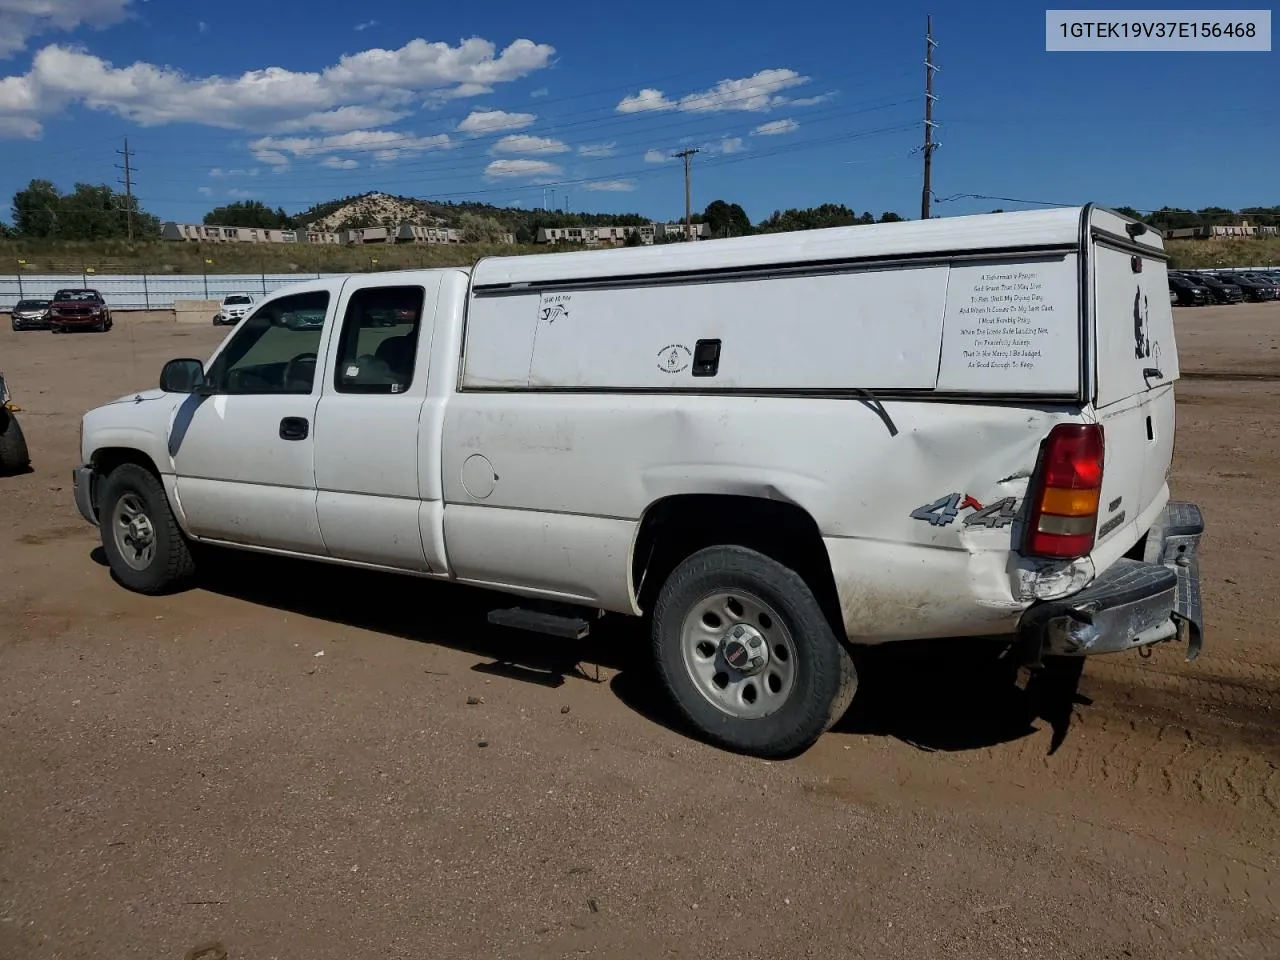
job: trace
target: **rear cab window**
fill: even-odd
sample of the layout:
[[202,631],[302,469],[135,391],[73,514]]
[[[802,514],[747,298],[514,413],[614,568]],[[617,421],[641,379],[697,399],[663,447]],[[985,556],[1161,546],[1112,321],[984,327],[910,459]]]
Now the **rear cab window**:
[[406,286],[374,287],[357,290],[351,295],[343,321],[335,354],[334,387],[338,393],[397,394],[406,392],[414,381],[417,350],[426,293],[422,286]]

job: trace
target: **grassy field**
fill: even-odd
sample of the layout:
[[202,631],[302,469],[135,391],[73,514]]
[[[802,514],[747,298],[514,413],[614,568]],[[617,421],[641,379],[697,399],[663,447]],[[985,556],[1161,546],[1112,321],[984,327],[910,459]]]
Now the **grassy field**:
[[501,245],[432,245],[420,244],[352,246],[297,244],[206,244],[186,242],[88,242],[0,241],[0,276],[12,275],[20,269],[27,274],[77,274],[88,268],[100,275],[147,273],[153,275],[169,275],[346,272],[468,265],[483,256],[551,252],[549,247]]
[[[73,274],[89,268],[98,275],[147,273],[151,275],[344,272],[466,265],[483,256],[554,252],[575,248],[496,245],[373,245],[360,247],[299,244],[206,244],[150,241],[146,242],[55,243],[38,241],[0,241],[0,276],[18,273]],[[1168,241],[1173,267],[1192,268],[1280,265],[1280,238]]]

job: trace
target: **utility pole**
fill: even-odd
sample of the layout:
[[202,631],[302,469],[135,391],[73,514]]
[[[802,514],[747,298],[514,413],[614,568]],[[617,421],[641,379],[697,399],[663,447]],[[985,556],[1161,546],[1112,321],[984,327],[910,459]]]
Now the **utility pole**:
[[683,159],[684,163],[686,240],[692,240],[691,217],[691,162],[692,156],[700,152],[697,148],[688,148],[674,155],[674,157]]
[[936,145],[933,140],[933,129],[935,125],[932,119],[933,104],[936,99],[933,93],[933,78],[937,68],[933,62],[933,50],[936,45],[932,37],[931,15],[928,15],[926,37],[926,74],[923,157],[923,183],[921,209],[922,221],[930,218],[931,186],[931,169],[932,155]]
[[123,169],[124,178],[122,182],[125,187],[126,201],[126,211],[127,233],[129,242],[133,241],[132,222],[133,205],[131,156],[126,136],[124,140],[124,150],[115,152],[123,156],[123,165],[116,165],[118,169]]

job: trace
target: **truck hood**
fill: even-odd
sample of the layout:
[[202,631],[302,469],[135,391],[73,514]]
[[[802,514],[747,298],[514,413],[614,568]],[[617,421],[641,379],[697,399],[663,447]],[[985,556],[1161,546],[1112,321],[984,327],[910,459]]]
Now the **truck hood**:
[[168,395],[163,391],[157,387],[149,389],[135,392],[120,397],[108,402],[103,406],[108,406],[118,404],[157,400],[162,398]]

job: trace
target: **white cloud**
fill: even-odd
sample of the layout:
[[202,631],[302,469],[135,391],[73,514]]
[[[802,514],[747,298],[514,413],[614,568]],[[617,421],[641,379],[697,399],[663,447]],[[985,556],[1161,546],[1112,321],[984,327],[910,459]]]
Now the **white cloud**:
[[559,175],[562,171],[561,167],[548,161],[525,159],[504,159],[492,161],[486,168],[485,177],[489,179],[500,179]]
[[676,103],[666,98],[660,90],[649,88],[643,88],[637,94],[625,97],[617,104],[615,111],[621,113],[631,113],[669,110],[676,108]]
[[253,192],[236,188],[228,189],[226,193],[227,197],[240,198],[246,198],[254,196]]
[[297,132],[315,129],[316,130],[337,132],[385,125],[396,122],[409,116],[409,111],[397,110],[372,106],[350,105],[327,111],[312,113],[300,118],[275,125],[277,132]]
[[0,60],[25,49],[28,38],[55,31],[71,31],[81,26],[104,27],[122,21],[127,16],[132,0],[0,0]]
[[758,126],[752,131],[752,135],[767,136],[781,135],[793,132],[799,127],[799,123],[790,118],[767,122]]
[[212,192],[212,188],[207,186],[202,186],[196,189],[198,193],[204,196],[211,196]]
[[672,159],[670,156],[656,149],[650,149],[644,155],[644,162],[649,163],[665,163]]
[[535,99],[545,97],[549,94],[549,89],[546,87],[541,87],[530,92],[530,97]]
[[282,172],[284,168],[288,166],[290,162],[287,156],[279,151],[273,150],[261,150],[254,153],[255,158],[261,162],[277,168],[272,172]]
[[[140,61],[122,68],[77,48],[50,45],[37,53],[27,74],[0,79],[0,119],[15,114],[49,115],[74,104],[118,115],[144,126],[187,122],[222,128],[291,131],[309,127],[322,130],[350,129],[357,123],[348,107],[382,110],[378,123],[395,113],[405,116],[412,103],[429,94],[445,98],[467,96],[525,76],[548,65],[555,49],[522,38],[498,52],[492,42],[474,37],[453,46],[416,39],[396,50],[372,49],[340,57],[337,63],[316,71],[300,72],[274,66],[248,71],[236,77],[192,77],[176,69]],[[13,4],[29,7],[33,0],[0,0],[0,16]],[[35,0],[39,7],[62,6],[64,0]],[[108,0],[83,0],[100,8]],[[26,12],[13,17],[32,19]],[[372,125],[366,117],[358,125]]]
[[832,93],[825,93],[820,95],[804,98],[795,99],[790,101],[791,105],[799,107],[805,107],[820,104],[829,100],[835,95]]
[[367,29],[377,26],[379,21],[375,20],[369,20],[367,21],[356,24],[353,29],[357,32],[361,32]]
[[329,168],[342,170],[353,169],[359,166],[358,161],[348,158],[340,158],[335,156],[331,156],[322,161],[322,165]]
[[250,142],[249,148],[260,162],[275,165],[287,164],[289,153],[295,157],[317,157],[335,153],[376,152],[378,160],[389,160],[401,155],[448,149],[455,145],[447,134],[422,137],[386,130],[360,130],[321,137],[263,137]]
[[557,154],[567,152],[572,149],[560,140],[524,134],[516,134],[503,137],[492,146],[492,153],[513,153],[539,155],[544,154]]
[[581,145],[578,149],[579,154],[586,157],[605,157],[612,156],[615,152],[616,145],[613,141],[608,143],[592,144]]
[[25,139],[38,139],[44,129],[38,121],[24,117],[8,117],[0,116],[0,138]]
[[523,129],[535,123],[536,115],[529,113],[508,112],[500,110],[474,110],[456,126],[458,131],[478,136],[510,130]]
[[206,33],[208,30],[208,24],[203,21],[197,21],[197,28],[199,33]]
[[634,181],[628,180],[604,180],[602,181],[592,181],[582,184],[582,188],[589,191],[622,192],[629,192],[636,189],[636,185]]
[[680,110],[691,112],[716,112],[728,110],[747,111],[762,111],[787,102],[785,98],[778,95],[779,91],[809,82],[807,78],[790,69],[769,69],[760,71],[748,78],[721,81],[709,90],[681,98]]
[[[722,80],[710,89],[681,97],[678,102],[669,99],[658,89],[646,88],[618,103],[615,110],[621,113],[630,113],[678,109],[683,112],[764,111],[792,102],[780,95],[781,91],[809,82],[809,78],[789,69],[764,69],[747,78]],[[808,102],[818,102],[819,98],[809,98]]]
[[720,141],[718,149],[720,153],[728,154],[740,152],[745,148],[742,137],[734,137],[732,138],[725,138]]

